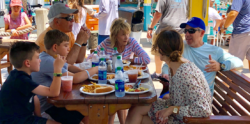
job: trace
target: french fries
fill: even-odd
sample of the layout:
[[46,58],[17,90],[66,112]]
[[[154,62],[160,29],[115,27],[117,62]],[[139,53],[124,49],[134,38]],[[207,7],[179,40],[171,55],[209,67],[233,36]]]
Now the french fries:
[[95,83],[91,82],[93,85],[83,85],[84,89],[83,87],[82,91],[92,93],[94,93],[94,90],[97,88],[101,87],[101,86]]

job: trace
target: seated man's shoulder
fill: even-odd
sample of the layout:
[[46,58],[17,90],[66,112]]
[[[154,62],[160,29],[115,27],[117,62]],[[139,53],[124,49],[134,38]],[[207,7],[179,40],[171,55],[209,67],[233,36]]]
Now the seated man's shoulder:
[[36,42],[39,46],[40,43],[44,44],[43,41],[44,43],[44,38],[46,34],[50,29],[51,31],[51,28],[49,27],[45,29],[37,38]]

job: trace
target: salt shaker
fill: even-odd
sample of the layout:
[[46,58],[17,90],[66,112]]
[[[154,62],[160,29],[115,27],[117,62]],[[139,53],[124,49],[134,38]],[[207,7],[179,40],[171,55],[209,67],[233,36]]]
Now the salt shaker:
[[107,70],[108,72],[112,72],[112,60],[108,60],[107,63]]

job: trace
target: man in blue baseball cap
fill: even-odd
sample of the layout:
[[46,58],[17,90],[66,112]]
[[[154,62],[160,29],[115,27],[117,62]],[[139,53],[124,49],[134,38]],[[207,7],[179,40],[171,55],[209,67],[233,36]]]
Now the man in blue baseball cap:
[[[205,24],[203,20],[199,18],[195,17],[193,17],[186,23],[182,23],[179,28],[183,28],[185,33],[186,43],[184,40],[184,48],[183,57],[187,59],[196,64],[197,67],[203,72],[208,83],[211,91],[212,96],[213,95],[214,89],[214,81],[216,74],[217,71],[227,71],[233,69],[239,69],[243,67],[243,63],[242,60],[226,52],[221,48],[213,45],[207,44],[203,42],[203,37],[205,33]],[[168,69],[167,63],[166,65],[165,63],[162,70]],[[167,94],[162,98],[168,98]],[[163,75],[163,77],[168,77],[168,75]]]

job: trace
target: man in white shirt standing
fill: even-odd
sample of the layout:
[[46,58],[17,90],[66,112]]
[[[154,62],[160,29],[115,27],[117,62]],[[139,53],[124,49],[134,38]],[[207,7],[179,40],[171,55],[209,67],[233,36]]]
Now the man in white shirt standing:
[[118,15],[118,0],[100,0],[99,7],[99,13],[95,13],[91,14],[91,16],[99,19],[99,27],[98,44],[99,44],[110,35],[110,28],[112,23],[114,19],[119,18]]
[[[217,11],[217,10],[214,9],[213,6],[215,0],[210,0],[210,5],[208,15],[209,13],[209,22],[212,21],[213,21],[213,23],[209,23],[208,25],[209,27],[213,27],[213,33],[215,36],[216,32],[217,30],[218,32],[218,27],[219,27],[222,21],[222,18]],[[213,44],[213,42],[215,41],[211,40],[211,44]],[[211,31],[211,28],[210,29]]]

